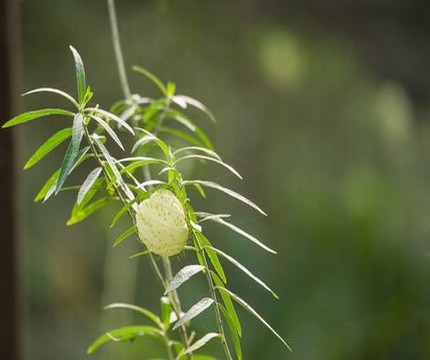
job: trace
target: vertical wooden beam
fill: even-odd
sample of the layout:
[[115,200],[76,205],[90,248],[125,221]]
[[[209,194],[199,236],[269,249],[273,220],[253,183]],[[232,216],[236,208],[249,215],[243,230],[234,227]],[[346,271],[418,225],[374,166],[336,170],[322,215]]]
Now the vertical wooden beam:
[[[17,216],[17,203],[15,198],[16,190],[14,141],[15,130],[0,130],[0,358],[7,360],[22,360],[23,356],[21,303],[22,303],[21,291],[21,281],[19,261],[19,247]],[[16,113],[18,105],[18,77],[20,40],[19,13],[19,0],[0,0],[0,125]]]

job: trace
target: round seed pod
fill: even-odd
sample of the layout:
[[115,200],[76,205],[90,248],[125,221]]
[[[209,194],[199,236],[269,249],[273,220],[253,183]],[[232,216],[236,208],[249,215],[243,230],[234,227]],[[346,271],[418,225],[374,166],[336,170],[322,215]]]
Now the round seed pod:
[[159,255],[170,256],[180,253],[184,248],[187,242],[189,232],[183,207],[175,195],[169,190],[161,189],[154,192],[149,198],[144,200],[139,204],[136,216],[136,223],[140,240],[145,244],[149,251]]

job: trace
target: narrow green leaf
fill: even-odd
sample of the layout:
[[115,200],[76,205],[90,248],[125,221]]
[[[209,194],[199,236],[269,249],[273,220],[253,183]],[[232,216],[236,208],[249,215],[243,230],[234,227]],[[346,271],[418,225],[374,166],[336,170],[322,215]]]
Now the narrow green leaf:
[[113,246],[114,247],[118,245],[124,240],[130,236],[137,232],[137,227],[134,225],[128,229],[118,236],[118,238],[114,241]]
[[78,205],[81,203],[85,196],[94,184],[101,173],[103,168],[99,167],[94,169],[90,172],[79,190],[77,199],[77,203]]
[[92,354],[97,348],[106,343],[112,341],[116,342],[129,341],[133,340],[139,336],[147,336],[154,337],[160,340],[160,341],[164,341],[164,339],[162,331],[154,327],[150,326],[130,326],[112,330],[108,332],[101,336],[92,343],[87,350],[87,354]]
[[227,283],[227,279],[225,274],[221,263],[215,251],[212,250],[210,241],[200,232],[198,231],[194,231],[195,236],[201,248],[205,249],[204,250],[207,254],[215,270],[220,277],[223,281],[225,283]]
[[186,152],[194,152],[196,151],[204,153],[217,159],[221,161],[222,161],[221,157],[214,151],[203,147],[195,146],[188,146],[177,149],[173,154],[176,156],[176,155],[185,151]]
[[242,354],[242,350],[240,341],[240,337],[233,320],[230,314],[226,308],[222,305],[218,303],[217,304],[217,305],[221,310],[227,322],[233,344],[238,360],[242,360],[243,359]]
[[32,94],[44,92],[57,94],[63,97],[73,104],[77,109],[79,109],[79,105],[74,98],[65,92],[61,90],[55,88],[45,87],[44,87],[36,89],[25,92],[22,96],[26,96]]
[[211,332],[213,333],[208,333],[194,343],[189,347],[187,349],[184,354],[188,354],[192,353],[196,351],[202,347],[208,342],[213,339],[218,337],[219,339],[221,336],[221,335],[217,333],[215,333]]
[[270,253],[274,254],[278,253],[276,251],[270,248],[264,244],[256,238],[240,228],[222,219],[221,217],[217,216],[208,216],[200,221],[200,223],[206,220],[208,220],[221,224],[239,234],[246,238],[260,247]]
[[78,211],[70,217],[68,221],[67,220],[67,225],[70,226],[82,221],[83,220],[94,213],[108,203],[114,200],[113,198],[109,198],[106,197],[99,199],[87,206]]
[[115,216],[112,221],[110,225],[110,227],[116,226],[115,225],[123,215],[124,215],[132,208],[135,203],[149,196],[149,193],[142,193],[137,196],[132,200],[128,202],[124,205],[121,208]]
[[[236,330],[240,337],[242,336],[242,329],[241,324],[236,311],[234,305],[230,296],[227,292],[221,292],[220,290],[220,294],[226,309],[228,312],[232,320]],[[222,281],[217,274],[211,271],[210,273],[213,280],[218,288],[224,288],[224,285]]]
[[132,152],[133,153],[138,147],[142,145],[147,141],[154,141],[158,147],[162,150],[166,157],[170,157],[170,150],[168,145],[163,141],[150,132],[142,128],[136,128],[137,131],[143,132],[146,136],[138,140],[133,147]]
[[27,169],[33,166],[43,158],[64,141],[71,136],[72,132],[72,128],[66,128],[57,132],[41,145],[29,159],[24,166],[24,169]]
[[106,310],[115,309],[123,309],[132,310],[140,314],[149,319],[153,322],[161,329],[163,329],[163,324],[160,318],[152,312],[146,309],[132,304],[124,303],[114,303],[105,307]]
[[168,93],[166,88],[164,84],[162,83],[160,79],[159,79],[152,73],[144,68],[138,66],[134,66],[132,67],[133,71],[134,71],[146,77],[154,83],[159,89],[162,93],[163,95],[167,96]]
[[255,317],[266,327],[292,352],[291,348],[283,338],[264,320],[250,305],[237,295],[224,287],[217,288],[222,292],[226,293],[232,297],[236,302]]
[[196,159],[210,161],[214,162],[224,167],[240,179],[243,179],[241,175],[231,166],[227,164],[224,162],[212,157],[196,154],[190,154],[192,155],[187,155],[180,158],[176,160],[176,164],[184,160],[191,159]]
[[47,116],[60,115],[73,117],[75,114],[67,110],[59,109],[42,109],[40,110],[30,111],[22,113],[16,116],[10,120],[5,123],[1,128],[6,128],[14,126],[34,120]]
[[173,97],[175,98],[174,99],[185,102],[185,103],[190,105],[202,111],[203,111],[215,124],[216,120],[214,116],[204,104],[197,100],[188,96],[182,95],[177,95]]
[[220,255],[229,261],[234,265],[241,270],[252,279],[260,285],[269,292],[277,299],[279,299],[278,295],[273,291],[260,279],[256,276],[249,270],[234,258],[220,250],[213,247],[210,248],[215,251],[218,255]]
[[172,304],[168,296],[162,296],[160,300],[162,318],[162,322],[165,330],[168,330],[170,326],[171,322],[171,316],[174,311]]
[[175,330],[197,316],[209,307],[214,303],[214,300],[210,298],[206,297],[205,297],[198,302],[189,309],[186,313],[182,315],[178,321],[174,324],[173,330]]
[[103,128],[111,137],[117,144],[123,151],[124,149],[123,145],[121,142],[119,138],[113,129],[101,118],[97,116],[90,114],[89,116],[94,120],[101,126],[103,127]]
[[49,190],[51,189],[57,180],[60,172],[60,169],[59,169],[53,173],[45,183],[42,187],[38,194],[36,196],[34,200],[36,202],[38,202],[44,199]]
[[183,185],[188,185],[199,184],[202,186],[212,188],[222,192],[244,203],[253,208],[262,214],[266,216],[268,215],[260,208],[254,203],[240,194],[237,193],[232,190],[222,186],[214,182],[209,181],[197,180],[185,180],[187,181],[183,181]]
[[97,137],[92,137],[98,147],[102,153],[104,157],[108,163],[110,168],[112,172],[115,177],[115,180],[121,181],[122,183],[122,177],[116,165],[115,164],[114,160],[106,148],[102,143]]
[[151,253],[149,252],[151,251],[147,250],[145,251],[139,252],[130,256],[129,255],[129,259],[134,259],[140,257],[145,256]]
[[94,108],[86,108],[84,111],[90,115],[95,113],[101,115],[102,117],[104,116],[116,122],[127,130],[133,135],[134,135],[134,131],[130,126],[129,124],[119,117],[105,110],[96,107]]
[[80,105],[81,104],[83,104],[86,90],[87,89],[86,82],[84,66],[83,62],[80,55],[79,54],[74,47],[70,46],[69,47],[73,54],[75,65],[76,76],[77,82],[78,97]]
[[165,291],[165,295],[166,294],[178,288],[184,283],[190,279],[191,277],[205,269],[204,266],[198,265],[189,265],[184,267],[174,276],[174,277],[170,283],[167,287]]
[[60,172],[58,180],[56,184],[55,193],[56,195],[60,190],[68,176],[77,156],[79,152],[80,145],[84,134],[83,119],[82,115],[79,112],[75,117],[73,123],[72,134],[72,138],[62,163]]
[[[170,127],[163,126],[158,129],[159,133],[163,133],[171,135],[185,142],[186,143],[200,147],[205,147],[205,144],[200,140],[184,131]],[[212,146],[211,149],[213,148]]]

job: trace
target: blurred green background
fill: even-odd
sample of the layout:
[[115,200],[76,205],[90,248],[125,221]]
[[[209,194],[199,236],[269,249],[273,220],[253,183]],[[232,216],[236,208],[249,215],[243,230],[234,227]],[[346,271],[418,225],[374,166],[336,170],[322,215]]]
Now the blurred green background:
[[[143,65],[164,80],[175,81],[179,92],[200,99],[215,113],[219,124],[213,127],[201,116],[201,125],[211,135],[220,154],[244,175],[243,183],[205,167],[198,174],[216,180],[250,197],[270,214],[266,219],[220,196],[210,196],[203,209],[234,213],[234,221],[279,251],[277,256],[266,255],[246,241],[215,226],[207,228],[211,239],[219,247],[230,252],[278,291],[281,301],[274,300],[244,276],[228,266],[229,287],[251,303],[289,341],[294,353],[290,353],[247,313],[240,312],[244,327],[244,358],[248,360],[430,359],[430,71],[430,48],[429,7],[426,1],[294,1],[120,0],[117,5],[126,66]],[[33,360],[84,359],[87,346],[104,330],[138,321],[126,312],[106,312],[101,309],[111,302],[125,301],[146,304],[156,312],[159,290],[145,261],[127,259],[139,246],[130,241],[112,250],[111,243],[121,229],[109,230],[113,207],[70,229],[65,224],[74,197],[67,193],[43,205],[31,202],[41,185],[61,161],[61,150],[21,176],[27,319],[26,328],[27,358]],[[74,65],[67,45],[72,44],[81,52],[96,101],[106,107],[121,96],[112,49],[105,1],[63,0],[22,1],[23,33],[23,90],[50,85],[75,93]],[[148,359],[160,353],[154,342],[139,340],[131,344],[110,344],[94,354],[94,359]],[[47,120],[20,128],[20,165],[61,124]],[[133,91],[144,95],[156,93],[151,84],[129,71]],[[45,95],[23,99],[24,109],[57,104],[58,99]],[[195,280],[185,288],[185,309],[203,291],[204,285]],[[196,324],[200,333],[208,329],[207,316]]]

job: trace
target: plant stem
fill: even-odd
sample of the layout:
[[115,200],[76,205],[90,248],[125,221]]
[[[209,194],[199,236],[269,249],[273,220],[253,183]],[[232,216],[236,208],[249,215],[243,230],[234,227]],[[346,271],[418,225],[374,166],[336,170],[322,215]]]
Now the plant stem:
[[111,33],[114,50],[115,56],[123,94],[126,99],[130,98],[131,94],[129,85],[125,69],[124,59],[123,58],[118,27],[118,23],[117,18],[115,7],[114,0],[107,0],[109,14]]

